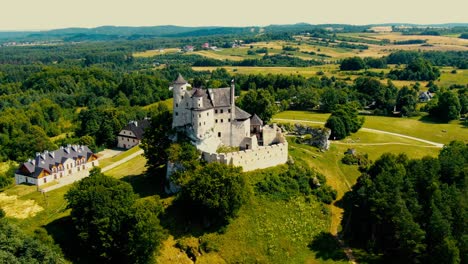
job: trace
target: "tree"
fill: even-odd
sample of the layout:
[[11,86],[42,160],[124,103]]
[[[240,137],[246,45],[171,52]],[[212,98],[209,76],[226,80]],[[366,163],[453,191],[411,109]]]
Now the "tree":
[[276,106],[274,97],[266,90],[260,89],[258,90],[250,90],[246,93],[240,96],[240,97],[237,101],[237,105],[242,109],[253,115],[253,114],[257,114],[265,123],[269,121],[274,114],[278,111],[278,107]]
[[330,138],[334,139],[342,139],[349,135],[358,131],[362,126],[364,122],[364,118],[358,116],[357,104],[349,103],[348,104],[342,105],[337,106],[336,110],[334,110],[324,126],[332,130]]
[[192,170],[187,170],[174,174],[175,183],[181,187],[180,195],[180,199],[189,205],[195,212],[195,214],[203,216],[206,219],[212,219],[214,223],[224,225],[232,218],[236,216],[246,198],[246,183],[240,167],[234,167],[215,162],[206,165],[198,167]]
[[437,96],[437,105],[429,110],[430,115],[439,119],[443,121],[448,122],[452,120],[456,120],[460,118],[460,113],[463,107],[460,105],[460,101],[457,94],[453,92],[449,91],[445,91]]
[[76,184],[66,193],[65,197],[71,210],[71,216],[79,241],[88,248],[91,254],[103,261],[110,262],[118,262],[145,263],[151,259],[152,253],[159,245],[164,234],[157,218],[158,214],[163,210],[158,200],[137,200],[132,188],[128,183],[112,178],[101,173],[99,169],[92,169],[89,177],[82,180]]
[[435,80],[440,77],[440,72],[438,68],[433,66],[429,61],[419,57],[416,57],[414,60],[410,61],[406,67],[402,70],[396,69],[390,70],[389,77],[393,79],[404,80],[426,81]]
[[417,101],[417,94],[415,90],[411,89],[406,86],[403,87],[403,88],[398,91],[396,102],[396,109],[400,111],[403,116],[409,116],[413,115],[416,111]]
[[14,224],[8,222],[8,220],[0,216],[0,263],[46,263],[50,264],[61,263],[66,263],[60,251],[57,246],[52,244],[51,240],[41,240],[34,236],[27,234]]
[[167,161],[167,154],[166,149],[170,146],[171,142],[169,136],[172,130],[172,114],[167,107],[163,104],[159,104],[151,111],[151,122],[150,127],[146,129],[145,136],[142,141],[141,147],[144,151],[144,155],[148,161],[147,161],[146,165],[150,173],[157,173],[161,166],[166,165]]
[[366,68],[366,65],[363,59],[359,57],[353,57],[349,58],[343,59],[340,65],[340,70],[345,71],[347,70],[350,71],[360,70]]

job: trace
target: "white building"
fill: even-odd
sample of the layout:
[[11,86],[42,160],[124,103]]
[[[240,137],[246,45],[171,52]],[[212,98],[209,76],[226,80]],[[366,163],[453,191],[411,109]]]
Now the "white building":
[[99,165],[97,157],[87,146],[77,145],[69,145],[66,147],[60,147],[60,149],[53,151],[45,151],[42,153],[36,153],[36,157],[27,161],[21,165],[15,174],[15,180],[16,184],[27,183],[39,186],[64,177],[72,177],[77,175],[81,176],[85,176],[89,175],[89,170]]
[[[172,127],[177,130],[185,132],[199,150],[203,151],[203,157],[208,161],[216,161],[243,167],[245,171],[268,167],[286,163],[288,157],[287,148],[287,143],[280,130],[277,126],[263,126],[263,122],[255,115],[253,116],[235,105],[234,84],[226,88],[213,88],[205,89],[197,88],[191,89],[190,85],[180,74],[170,88],[173,92],[173,122]],[[220,146],[239,147],[240,151],[229,153],[229,159],[225,156],[221,157],[216,151]],[[268,156],[271,159],[267,162],[262,160]],[[245,155],[246,151],[255,156]],[[249,156],[249,161],[243,158]],[[260,158],[259,153],[262,153]]]
[[127,126],[124,127],[119,133],[117,139],[118,139],[118,143],[117,147],[120,148],[129,149],[141,143],[141,139],[142,140],[144,136],[145,130],[150,124],[149,119],[142,119],[144,120],[134,121],[130,121]]

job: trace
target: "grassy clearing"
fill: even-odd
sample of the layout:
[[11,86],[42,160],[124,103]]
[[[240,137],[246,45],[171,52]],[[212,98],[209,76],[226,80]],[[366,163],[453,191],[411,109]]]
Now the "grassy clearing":
[[162,103],[166,105],[170,111],[172,111],[173,105],[173,98],[168,98],[170,99],[166,99],[166,100],[154,103],[144,106],[143,109],[148,110],[149,110],[154,107],[155,107],[160,103]]
[[451,73],[451,71],[455,69],[451,67],[445,67],[441,68],[441,75],[438,81],[434,82],[438,85],[442,87],[450,87],[450,85],[457,84],[468,85],[468,70],[456,69],[456,73]]
[[[468,143],[468,136],[467,129],[458,121],[453,121],[449,123],[438,123],[432,121],[426,117],[400,118],[393,117],[371,116],[366,116],[365,119],[364,127],[402,134],[445,144],[455,140],[460,140]],[[330,114],[319,113],[304,111],[284,111],[274,116],[274,118],[289,119],[326,122]]]
[[317,76],[317,72],[323,72],[331,77],[332,73],[337,73],[338,69],[338,65],[331,64],[329,65],[324,65],[308,67],[236,67],[232,66],[222,67],[191,67],[197,71],[212,71],[218,68],[222,68],[226,69],[229,73],[247,74],[273,74],[296,75],[301,75],[307,77]]
[[69,215],[70,211],[65,208],[67,204],[64,198],[64,194],[68,191],[71,185],[66,186],[43,194],[36,191],[36,186],[17,185],[4,192],[8,195],[18,195],[18,200],[27,201],[32,200],[37,205],[43,208],[43,210],[32,216],[24,219],[11,218],[11,220],[20,226],[24,230],[28,232],[32,232],[37,228],[44,226],[55,220]]
[[145,167],[146,163],[146,158],[142,156],[138,156],[110,170],[105,172],[105,174],[119,179],[129,175],[139,175],[144,173],[146,169]]
[[181,50],[178,48],[169,48],[167,49],[161,49],[149,50],[142,52],[137,52],[132,55],[135,57],[152,57],[164,54],[167,54],[179,52]]
[[117,155],[110,158],[103,159],[99,161],[99,167],[102,168],[103,168],[111,164],[121,160],[140,150],[142,150],[141,149],[138,145],[134,147]]

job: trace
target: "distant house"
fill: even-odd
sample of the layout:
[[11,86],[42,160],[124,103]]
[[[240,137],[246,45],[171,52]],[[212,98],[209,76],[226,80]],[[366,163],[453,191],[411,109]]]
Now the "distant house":
[[419,101],[422,102],[426,102],[430,101],[433,97],[433,96],[430,92],[426,91],[425,92],[421,92],[419,95]]
[[210,48],[210,44],[206,42],[207,43],[202,44],[202,46],[200,46],[204,49],[209,49]]
[[130,121],[126,127],[125,127],[119,132],[118,137],[118,143],[117,147],[127,149],[129,149],[141,143],[141,141],[143,138],[145,130],[150,124],[149,119],[143,119],[145,120],[134,121]]
[[88,176],[91,168],[99,165],[98,158],[87,146],[79,145],[69,145],[66,147],[62,147],[54,151],[45,151],[42,153],[36,153],[36,157],[33,159],[29,159],[27,162],[23,163],[15,173],[15,180],[16,184],[27,183],[39,186],[64,177],[81,176]]
[[188,45],[186,46],[184,46],[183,50],[186,52],[193,52],[194,50],[194,46]]

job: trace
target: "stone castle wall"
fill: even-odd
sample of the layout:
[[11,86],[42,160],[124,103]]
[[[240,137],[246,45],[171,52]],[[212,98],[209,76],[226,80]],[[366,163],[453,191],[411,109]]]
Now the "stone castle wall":
[[285,141],[284,143],[280,143],[268,146],[260,146],[256,149],[249,149],[235,152],[227,153],[211,153],[203,152],[202,156],[205,161],[210,162],[218,162],[229,165],[238,166],[242,167],[244,172],[258,169],[262,169],[287,163],[288,157],[288,143]]

